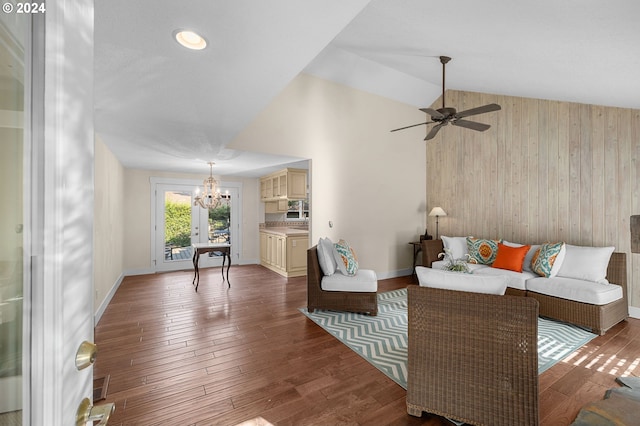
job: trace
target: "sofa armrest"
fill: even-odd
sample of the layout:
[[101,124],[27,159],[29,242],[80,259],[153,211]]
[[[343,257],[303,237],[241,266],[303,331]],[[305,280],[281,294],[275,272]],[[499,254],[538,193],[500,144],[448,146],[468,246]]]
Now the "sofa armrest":
[[432,262],[439,260],[438,255],[443,252],[443,242],[440,238],[436,240],[423,240],[421,250],[422,248],[422,265],[426,267],[432,267]]
[[315,245],[307,250],[307,277],[308,287],[315,290],[320,291],[321,289],[321,282],[324,275],[321,268],[319,264],[317,252],[317,246]]
[[608,265],[606,278],[610,283],[619,285],[622,287],[624,300],[628,303],[627,286],[627,272],[626,253],[620,252],[613,252]]

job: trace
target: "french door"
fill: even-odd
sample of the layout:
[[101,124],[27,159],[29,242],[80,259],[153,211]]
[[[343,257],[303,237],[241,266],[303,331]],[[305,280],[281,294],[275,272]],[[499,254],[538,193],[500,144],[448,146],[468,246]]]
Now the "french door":
[[[232,253],[237,252],[238,216],[238,188],[221,186],[221,192],[228,195],[218,208],[210,210],[194,205],[194,193],[197,183],[168,183],[151,181],[154,187],[153,240],[154,252],[152,260],[156,271],[188,270],[193,268],[192,258],[193,254],[191,244],[196,243],[232,243]],[[213,267],[222,265],[222,257],[213,255],[200,257],[199,267]]]

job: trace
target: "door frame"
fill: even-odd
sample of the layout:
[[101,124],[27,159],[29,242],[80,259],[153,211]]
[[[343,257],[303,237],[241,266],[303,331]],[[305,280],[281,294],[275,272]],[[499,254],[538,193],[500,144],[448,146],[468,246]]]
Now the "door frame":
[[[178,185],[189,186],[194,190],[198,187],[202,187],[202,180],[194,179],[159,177],[150,177],[150,236],[150,263],[153,273],[184,269],[184,267],[177,267],[173,269],[158,268],[156,260],[164,256],[164,250],[161,254],[157,252],[157,245],[156,230],[157,226],[158,186],[163,185]],[[232,197],[232,214],[232,218],[235,214],[237,218],[235,225],[232,223],[235,232],[232,241],[232,248],[231,259],[237,264],[240,258],[242,251],[242,182],[230,181],[221,181],[217,182],[219,187],[233,189],[237,190],[237,197]],[[211,266],[215,266],[213,263],[209,265],[203,263],[204,267]]]

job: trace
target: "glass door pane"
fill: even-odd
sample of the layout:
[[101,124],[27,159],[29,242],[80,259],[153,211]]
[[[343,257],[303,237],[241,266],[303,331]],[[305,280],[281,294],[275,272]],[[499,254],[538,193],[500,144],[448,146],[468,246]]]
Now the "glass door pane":
[[164,194],[164,262],[187,260],[191,260],[193,254],[191,245],[192,243],[192,228],[197,228],[197,226],[192,226],[192,200],[190,192],[180,191],[165,191]]
[[156,271],[169,271],[193,268],[192,258],[193,254],[192,243],[207,241],[207,222],[206,213],[201,211],[199,207],[193,205],[192,187],[178,184],[159,184],[156,188],[156,225],[155,238],[156,242],[155,255]]
[[208,241],[211,243],[231,243],[230,228],[231,230],[231,195],[228,195],[218,207],[209,210],[208,217],[208,222],[209,236]]
[[24,65],[25,53],[25,36],[28,26],[28,19],[13,19],[16,15],[0,14],[0,201],[0,251],[0,424],[22,424],[22,398],[23,380],[26,389],[28,376],[23,377],[23,333],[29,333],[23,329],[23,291],[25,284],[23,260],[24,216],[24,172],[23,167],[25,154],[24,139],[25,69]]

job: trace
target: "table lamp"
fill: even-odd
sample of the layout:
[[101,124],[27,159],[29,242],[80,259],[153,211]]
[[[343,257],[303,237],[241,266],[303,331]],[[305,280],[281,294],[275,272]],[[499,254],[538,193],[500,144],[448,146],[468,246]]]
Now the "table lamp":
[[436,218],[436,239],[440,238],[439,237],[438,229],[439,217],[441,216],[445,216],[447,215],[445,211],[440,207],[435,207],[430,211],[429,216],[435,216]]

